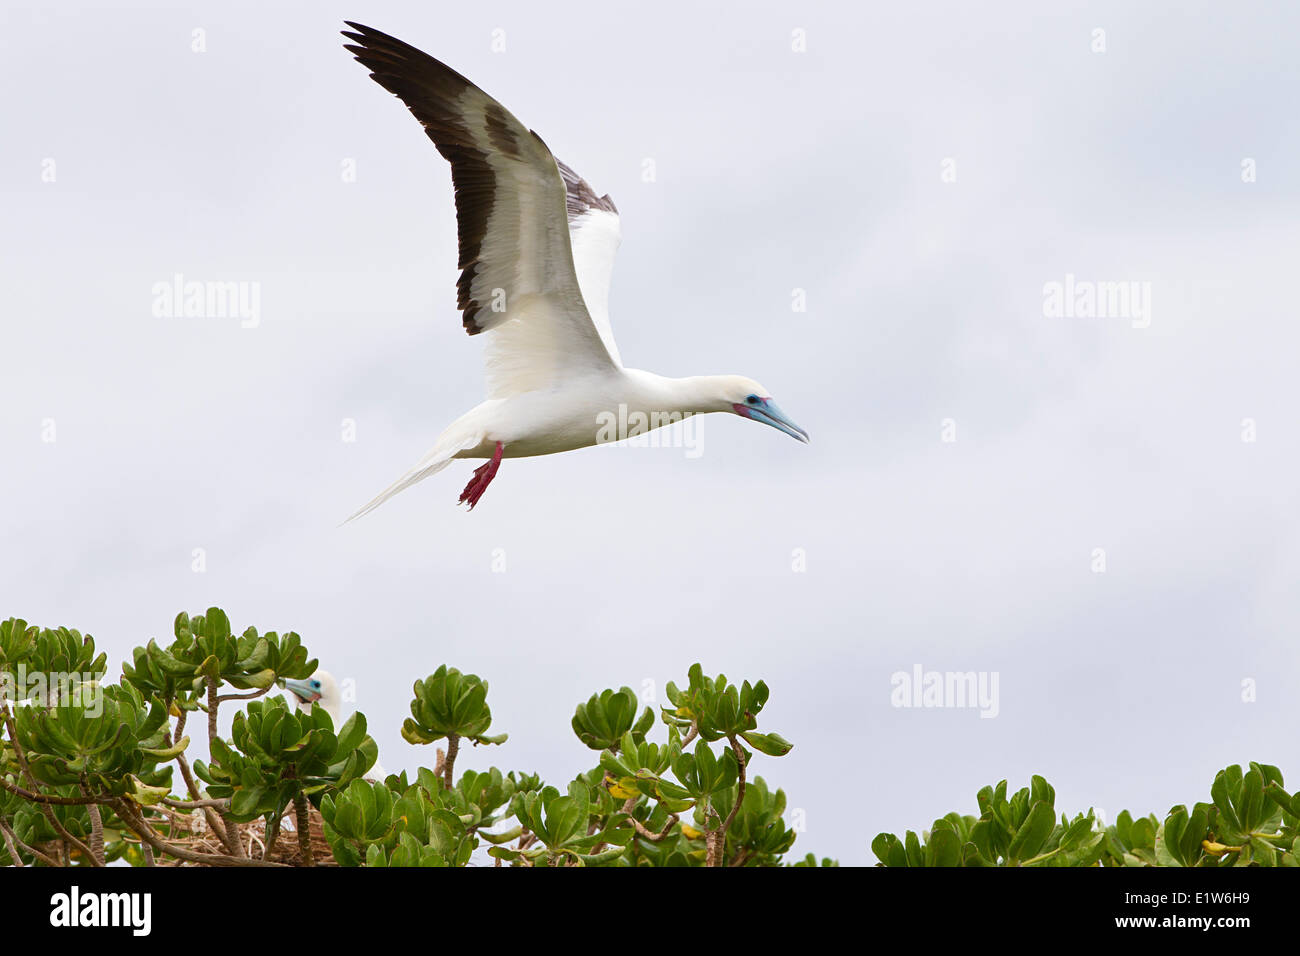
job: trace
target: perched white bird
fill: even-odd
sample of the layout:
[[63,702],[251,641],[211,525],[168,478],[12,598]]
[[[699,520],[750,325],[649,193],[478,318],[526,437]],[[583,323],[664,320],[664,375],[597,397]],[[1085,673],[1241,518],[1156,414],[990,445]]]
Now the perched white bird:
[[[290,694],[290,701],[301,711],[310,712],[313,703],[318,703],[330,716],[336,730],[341,726],[341,695],[339,686],[333,675],[327,671],[318,670],[308,679],[285,679],[285,685]],[[377,760],[366,774],[366,779],[381,782],[389,775]]]
[[[694,414],[727,411],[772,426],[805,443],[808,434],[788,418],[758,382],[736,375],[671,378],[623,366],[609,323],[608,298],[613,259],[621,237],[618,213],[609,195],[599,197],[581,177],[554,157],[542,140],[491,97],[447,66],[402,41],[350,21],[347,48],[379,84],[401,99],[451,166],[457,212],[459,251],[458,305],[468,335],[491,332],[485,354],[488,399],[452,423],[416,465],[351,517],[359,517],[458,458],[485,459],[459,498],[473,509],[495,476],[502,459],[550,454],[626,438]],[[628,424],[610,434],[610,421]]]

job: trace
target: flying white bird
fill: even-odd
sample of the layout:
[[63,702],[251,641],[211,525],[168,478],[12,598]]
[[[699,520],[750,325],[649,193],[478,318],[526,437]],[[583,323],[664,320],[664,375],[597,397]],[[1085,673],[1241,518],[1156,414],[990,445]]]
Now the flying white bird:
[[[457,214],[459,250],[458,306],[468,335],[491,332],[485,354],[488,399],[453,422],[415,466],[351,517],[359,517],[458,458],[484,459],[459,498],[473,509],[498,471],[502,459],[557,453],[630,437],[698,413],[733,412],[807,442],[807,433],[788,418],[758,382],[736,375],[671,378],[623,366],[609,323],[608,298],[613,261],[621,236],[618,212],[608,194],[600,198],[582,178],[554,157],[543,141],[496,101],[458,73],[407,43],[350,21],[347,48],[379,84],[401,99],[451,166]],[[609,422],[628,423],[610,435]]]
[[[341,694],[337,681],[329,671],[317,670],[311,677],[304,679],[285,679],[285,685],[290,694],[290,702],[303,712],[310,712],[313,703],[318,703],[329,714],[336,730],[341,726]],[[375,763],[365,775],[366,779],[382,783],[388,775],[377,759]]]

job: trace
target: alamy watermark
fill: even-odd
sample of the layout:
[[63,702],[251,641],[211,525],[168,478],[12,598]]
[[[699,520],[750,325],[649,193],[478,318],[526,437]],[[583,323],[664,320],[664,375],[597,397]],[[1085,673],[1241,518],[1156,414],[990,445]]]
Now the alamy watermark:
[[1133,328],[1148,328],[1151,323],[1152,294],[1150,281],[1102,281],[1078,280],[1073,273],[1067,273],[1063,281],[1049,281],[1043,285],[1043,315],[1049,318],[1118,318],[1129,319]]
[[151,932],[152,895],[148,892],[108,892],[84,891],[77,885],[72,885],[67,893],[60,892],[51,896],[49,923],[54,928],[129,928],[135,937],[149,936]]
[[155,282],[152,287],[152,314],[159,318],[238,318],[242,328],[256,328],[260,323],[261,284],[257,281],[242,280],[212,281],[187,280],[182,273],[176,273],[170,281]]
[[981,672],[925,671],[920,664],[915,664],[911,671],[899,671],[891,675],[891,705],[897,708],[979,709],[981,718],[995,718],[999,712],[999,672]]
[[16,706],[38,706],[42,707],[69,706],[82,708],[88,717],[95,718],[103,715],[104,692],[93,673],[28,672],[25,664],[20,663],[13,671],[0,671],[0,704],[12,704]]
[[[654,412],[630,411],[626,403],[620,403],[617,412],[610,410],[599,412],[596,417],[596,444],[623,442],[629,447],[669,447],[685,449],[685,458],[698,458],[703,454],[701,424],[702,416],[689,412]],[[668,431],[663,430],[668,426],[680,423],[682,427]]]

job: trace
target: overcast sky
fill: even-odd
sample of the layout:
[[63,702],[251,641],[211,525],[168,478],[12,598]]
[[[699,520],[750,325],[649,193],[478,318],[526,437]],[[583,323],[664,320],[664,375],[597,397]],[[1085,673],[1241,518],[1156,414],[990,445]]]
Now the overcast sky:
[[[0,58],[0,270],[5,300],[0,336],[0,615],[91,632],[116,672],[131,646],[168,637],[175,613],[222,605],[237,627],[298,631],[326,668],[352,682],[390,771],[434,760],[399,738],[413,680],[446,663],[484,676],[503,749],[463,751],[462,766],[536,770],[558,786],[596,762],[568,728],[575,703],[608,686],[661,692],[693,663],[772,688],[759,728],[787,736],[795,750],[752,766],[804,813],[796,850],[867,864],[874,833],[924,827],[953,808],[972,813],[980,785],[1042,773],[1057,787],[1058,809],[1153,812],[1207,797],[1213,773],[1230,762],[1275,762],[1297,782],[1298,396],[1297,11],[1280,4],[932,4],[447,4],[370,2],[56,4],[8,2]],[[390,32],[452,65],[501,101],[621,210],[624,236],[610,305],[624,361],[662,374],[739,373],[758,379],[814,439],[808,447],[730,415],[702,420],[698,449],[608,447],[506,463],[473,515],[454,504],[474,465],[462,461],[343,529],[338,523],[422,456],[444,426],[483,398],[478,343],[464,336],[455,307],[455,227],[449,171],[410,115],[340,48],[344,17]],[[892,675],[914,670],[997,675],[998,707],[898,708]],[[183,280],[244,283],[259,296],[256,318],[160,315],[156,287]],[[1051,283],[1074,291],[1116,282],[1135,294],[1113,315],[1050,308]]]

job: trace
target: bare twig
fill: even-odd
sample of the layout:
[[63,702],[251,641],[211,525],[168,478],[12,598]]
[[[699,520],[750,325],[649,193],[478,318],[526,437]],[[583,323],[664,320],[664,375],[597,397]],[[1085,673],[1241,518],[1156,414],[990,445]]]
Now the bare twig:
[[229,809],[230,800],[226,798],[217,799],[213,798],[206,798],[189,801],[182,801],[167,797],[161,801],[164,805],[176,809],[191,810],[205,808]]
[[[207,685],[209,755],[213,754],[217,737],[218,714],[220,701],[217,693],[218,681],[216,677],[208,675],[206,679]],[[221,811],[219,815],[226,835],[226,846],[238,857],[243,858],[247,857],[235,823],[228,811]]]
[[243,694],[231,694],[221,695],[215,699],[218,703],[222,703],[230,701],[247,700],[255,699],[265,695],[273,688],[268,687]]
[[[179,768],[188,793],[194,802],[202,802],[199,788],[184,752],[176,756],[175,760]],[[213,808],[204,806],[203,809],[205,818],[211,830],[221,836],[230,850],[229,835],[222,819]],[[189,712],[181,710],[177,722],[174,735],[175,740],[181,740]],[[164,736],[166,746],[171,747],[173,743],[173,734],[169,731],[165,731]]]
[[148,843],[152,848],[160,853],[185,861],[220,867],[238,867],[245,866],[268,867],[280,867],[284,864],[218,854],[198,853],[165,841],[155,832],[150,824],[140,815],[133,811],[127,801],[121,799],[115,806],[119,816],[128,827]]
[[653,842],[661,841],[669,832],[673,826],[678,822],[679,818],[677,814],[670,814],[668,819],[660,832],[654,833],[644,826],[639,820],[629,815],[629,819],[638,833],[643,837]]
[[[726,833],[738,812],[744,797],[746,788],[745,760],[744,752],[734,735],[729,734],[728,739],[736,758],[738,766],[738,788],[736,798],[725,820],[718,826],[707,831],[706,836],[706,866],[711,867],[723,866],[723,859]],[[711,806],[709,811],[715,820],[719,817]]]
[[301,865],[310,867],[315,865],[314,860],[310,834],[310,820],[305,796],[300,793],[294,796],[294,801],[299,847],[302,859]]
[[260,858],[265,860],[268,853],[275,847],[278,840],[281,827],[282,814],[278,813],[273,816],[269,825],[267,826],[263,850]]
[[57,867],[61,865],[59,861],[38,850],[22,841],[11,829],[4,820],[0,819],[0,833],[3,833],[5,842],[15,867],[20,867],[24,865],[18,853],[18,847],[27,852],[48,866]]
[[207,693],[207,727],[209,747],[213,747],[218,735],[218,721],[219,701],[217,692],[218,682],[216,678],[209,675],[206,679]]
[[3,836],[6,848],[11,861],[11,865],[15,867],[22,867],[25,865],[18,851],[16,835],[11,830],[3,818],[0,818],[0,832]]
[[18,867],[24,866],[15,843],[15,838],[3,819],[0,817],[0,834],[3,835],[6,848],[13,866]]
[[[203,803],[198,786],[188,762],[183,753],[176,757],[176,761],[180,770],[187,789],[194,802]],[[204,806],[203,809],[205,817],[210,828],[215,832],[222,835],[224,841],[228,836],[223,820],[213,808]]]
[[449,791],[453,788],[454,780],[453,774],[454,770],[454,764],[458,755],[459,745],[459,735],[455,734],[449,734],[447,738],[448,742],[447,753],[443,770],[444,774],[443,778],[446,789]]
[[739,811],[746,792],[746,761],[744,751],[733,734],[727,736],[735,755],[738,766],[738,788],[737,795],[730,812],[721,828],[724,836]]
[[[90,848],[94,860],[101,866],[105,865],[103,823],[99,807],[95,802],[87,805],[87,811],[91,821]],[[88,781],[83,772],[80,786],[83,793],[86,797],[90,797]]]
[[106,800],[89,796],[77,797],[65,797],[38,793],[34,793],[0,778],[0,788],[16,795],[23,799],[36,804],[77,806],[109,802]]

